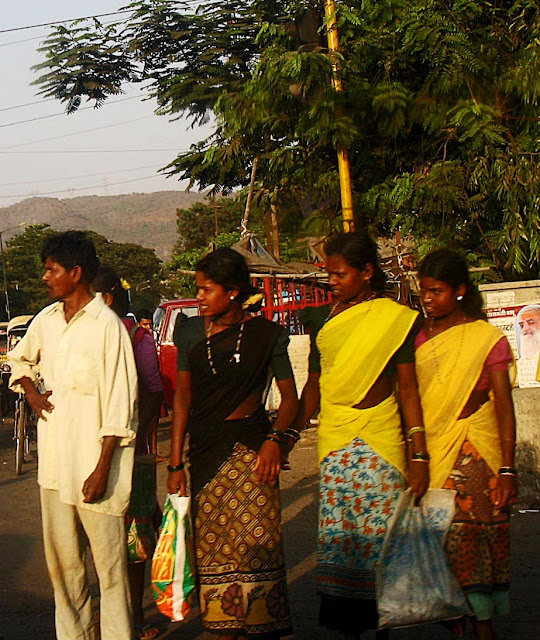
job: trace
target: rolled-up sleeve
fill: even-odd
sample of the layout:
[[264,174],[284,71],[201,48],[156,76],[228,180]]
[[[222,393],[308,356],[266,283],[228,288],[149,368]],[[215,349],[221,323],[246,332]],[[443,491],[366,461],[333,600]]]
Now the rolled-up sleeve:
[[119,437],[119,446],[126,446],[135,439],[137,428],[137,389],[138,383],[133,351],[127,332],[121,324],[110,322],[106,331],[103,364],[103,372],[101,383],[101,400],[102,416],[100,432],[100,439],[109,436]]
[[40,358],[40,344],[35,327],[31,325],[24,337],[18,343],[13,350],[8,353],[7,357],[11,367],[11,374],[9,382],[10,388],[17,393],[23,393],[23,388],[18,382],[24,377],[30,378],[37,387],[38,381],[38,366]]

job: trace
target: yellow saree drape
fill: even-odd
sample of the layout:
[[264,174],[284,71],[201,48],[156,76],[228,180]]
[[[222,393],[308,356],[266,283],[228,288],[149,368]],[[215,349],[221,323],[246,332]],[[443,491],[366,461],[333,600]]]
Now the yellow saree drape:
[[404,446],[397,403],[393,395],[375,407],[360,410],[353,407],[360,403],[404,341],[412,327],[418,313],[383,297],[359,304],[330,319],[321,330],[317,338],[317,344],[321,354],[321,375],[320,379],[321,407],[319,416],[318,445],[319,462],[331,452],[341,449],[357,437],[361,437],[367,444],[386,460],[405,474],[406,468]]
[[504,335],[501,331],[482,319],[450,328],[421,345],[416,352],[416,368],[425,425],[428,450],[431,458],[430,469],[430,486],[439,488],[443,486],[453,467],[464,442],[467,438],[479,452],[495,474],[501,464],[501,451],[496,418],[492,400],[488,401],[477,411],[466,419],[457,420],[478,380],[489,352]]

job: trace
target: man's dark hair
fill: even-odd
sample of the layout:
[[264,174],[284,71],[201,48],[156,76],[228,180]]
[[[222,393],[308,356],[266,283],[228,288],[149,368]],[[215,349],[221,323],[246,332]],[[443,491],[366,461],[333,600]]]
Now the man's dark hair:
[[71,230],[64,233],[56,234],[47,237],[44,242],[41,253],[41,257],[43,264],[49,258],[69,271],[76,266],[80,266],[81,268],[84,280],[89,284],[93,281],[99,267],[99,261],[97,257],[94,244],[90,238],[82,231],[75,231]]
[[139,323],[142,319],[153,319],[153,313],[147,308],[142,308],[135,312],[135,315]]

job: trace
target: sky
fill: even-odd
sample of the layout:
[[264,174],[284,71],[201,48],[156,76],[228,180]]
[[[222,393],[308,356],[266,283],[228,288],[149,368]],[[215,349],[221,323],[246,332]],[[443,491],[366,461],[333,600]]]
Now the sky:
[[[19,28],[118,11],[130,0],[46,0],[0,1],[0,64],[2,83],[2,95],[0,99],[0,208],[34,196],[51,197],[60,199],[91,195],[110,195],[186,189],[187,183],[159,175],[156,171],[175,158],[178,152],[189,149],[190,145],[210,134],[210,127],[192,129],[187,120],[169,121],[168,117],[154,115],[155,101],[143,100],[144,94],[139,86],[128,87],[125,94],[111,98],[99,109],[90,108],[68,115],[59,101],[45,99],[37,95],[39,88],[30,84],[39,76],[30,67],[45,60],[37,49],[52,27]],[[104,22],[115,20],[117,16],[99,18]]]

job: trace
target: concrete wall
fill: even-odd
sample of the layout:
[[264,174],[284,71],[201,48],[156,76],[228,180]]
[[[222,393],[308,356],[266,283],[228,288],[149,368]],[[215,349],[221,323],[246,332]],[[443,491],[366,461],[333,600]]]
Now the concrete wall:
[[513,394],[514,406],[516,415],[517,437],[517,462],[520,470],[540,476],[540,389],[535,388],[531,389],[514,389]]
[[[513,392],[513,396],[517,427],[517,463],[520,471],[534,476],[536,481],[540,476],[540,388],[515,388]],[[486,310],[510,308],[540,302],[540,280],[528,280],[530,281],[497,283],[479,286],[484,299]],[[515,340],[511,340],[512,336],[508,336],[512,347]]]

